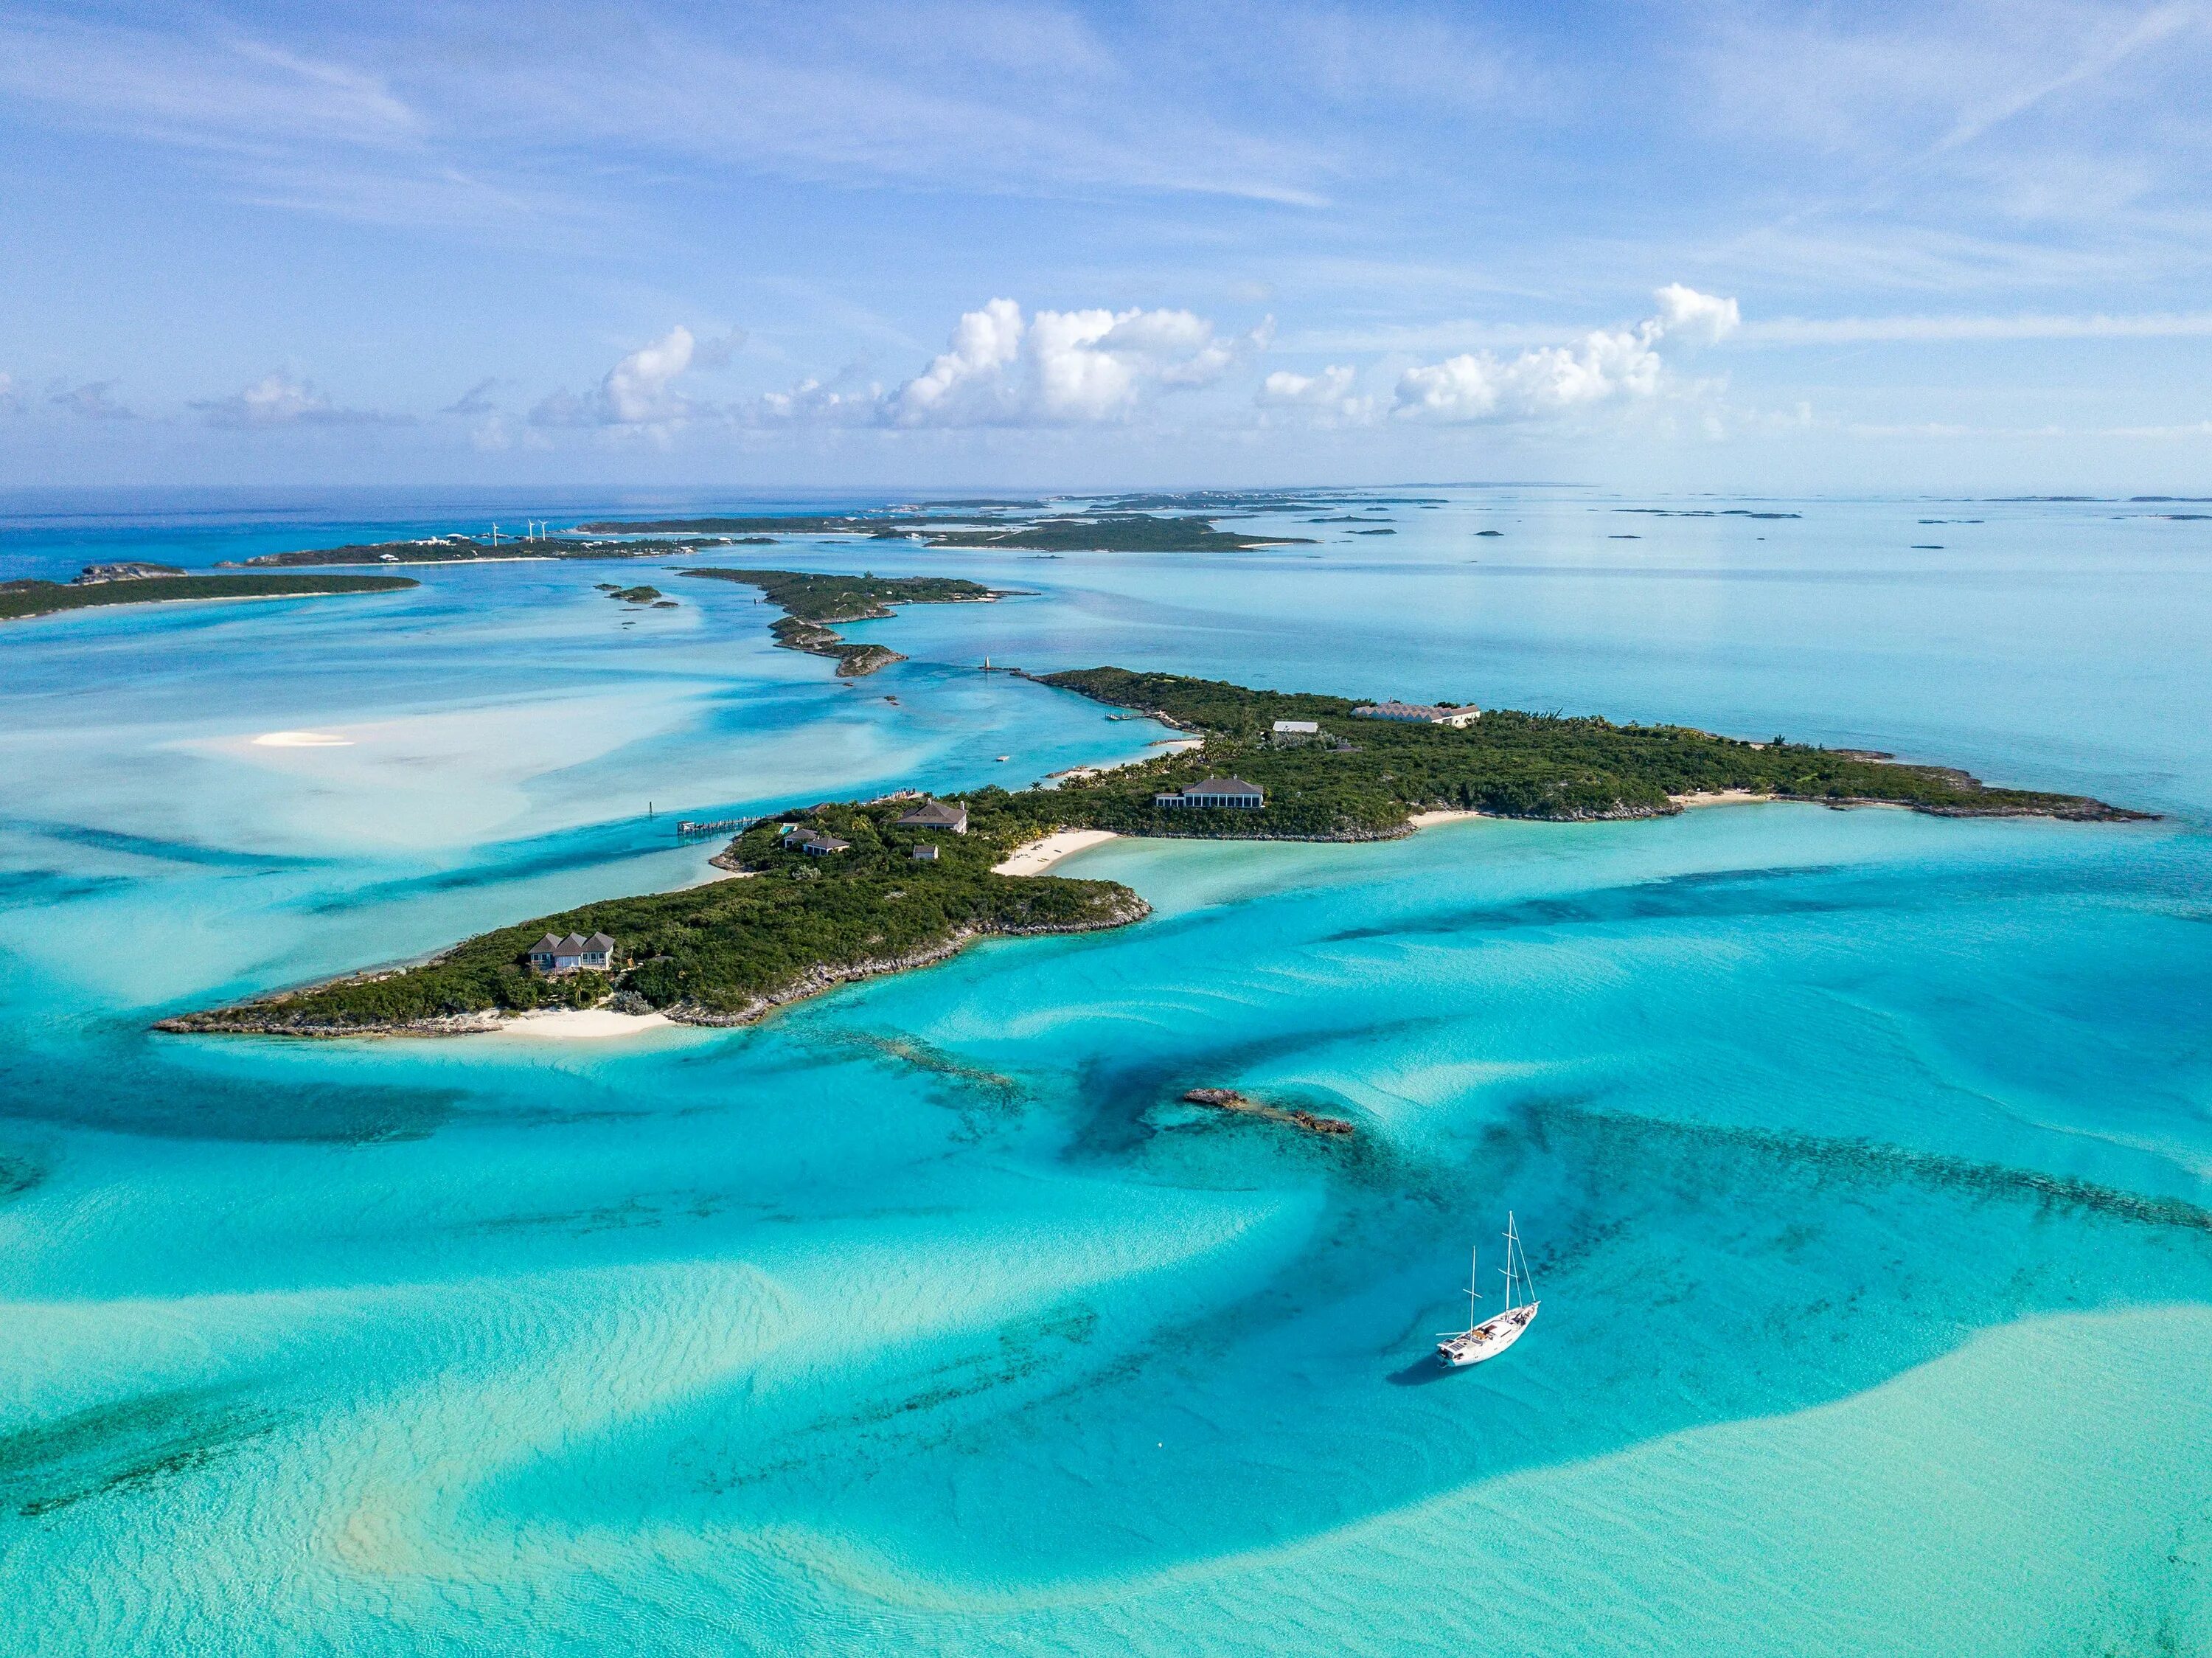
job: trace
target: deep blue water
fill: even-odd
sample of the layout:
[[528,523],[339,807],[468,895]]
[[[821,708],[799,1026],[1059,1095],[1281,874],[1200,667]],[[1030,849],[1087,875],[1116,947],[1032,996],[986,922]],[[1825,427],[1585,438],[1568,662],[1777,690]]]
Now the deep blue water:
[[[1419,491],[1386,539],[1300,525],[1316,546],[1210,558],[955,554],[792,540],[758,562],[963,574],[1035,594],[856,627],[913,658],[858,684],[770,644],[748,590],[673,580],[674,612],[608,605],[590,564],[430,570],[404,594],[58,616],[0,633],[0,1653],[926,1652],[2154,1652],[2212,1650],[2212,869],[2211,529],[2126,503],[1630,502],[1575,491]],[[744,1032],[313,1045],[152,1036],[161,1013],[424,951],[498,921],[706,875],[672,824],[905,785],[969,787],[1144,752],[1159,729],[972,667],[985,655],[1036,669],[1118,662],[1279,686],[1589,711],[1888,750],[2164,812],[2145,826],[1942,821],[1893,811],[1732,806],[1639,825],[1453,824],[1377,846],[1114,842],[1062,867],[1135,886],[1154,918],[1108,936],[990,943],[935,969],[842,991]],[[0,529],[0,576],[137,556],[199,566],[282,547],[699,504],[658,495],[570,502],[371,497],[18,499]],[[1544,1314],[1509,1356],[1452,1376],[1426,1361],[1510,1205],[1527,1240]],[[1180,1106],[1194,1083],[1243,1087],[1357,1120],[1351,1148]],[[1648,507],[1801,512],[1797,519],[1653,516]]]

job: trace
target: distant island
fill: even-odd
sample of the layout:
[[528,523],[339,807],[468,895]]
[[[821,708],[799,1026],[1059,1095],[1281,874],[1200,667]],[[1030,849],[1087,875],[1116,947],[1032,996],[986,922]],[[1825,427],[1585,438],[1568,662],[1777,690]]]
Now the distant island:
[[943,577],[879,577],[871,573],[858,576],[780,570],[701,567],[679,571],[684,576],[743,583],[760,589],[765,600],[787,612],[770,629],[781,646],[834,659],[840,677],[862,677],[905,656],[882,645],[850,643],[832,631],[831,625],[892,617],[895,604],[983,602],[1018,594],[1018,590],[994,589],[970,581]]
[[909,514],[738,517],[726,516],[635,521],[602,521],[579,527],[585,533],[598,534],[704,535],[853,534],[879,539],[912,539],[938,549],[996,549],[1054,552],[1236,552],[1284,545],[1312,545],[1303,538],[1251,535],[1218,529],[1210,516],[1163,516],[1146,512],[1103,511],[1087,514],[1051,514],[1006,523],[947,524],[939,517]]
[[318,596],[399,590],[420,585],[412,579],[395,576],[188,575],[173,566],[128,564],[91,565],[71,583],[29,579],[0,582],[0,620],[19,619],[90,607],[212,600]]
[[[629,559],[688,555],[702,549],[702,542],[641,539],[606,540],[552,537],[509,539],[495,541],[461,534],[263,554],[216,567],[234,569],[392,564],[439,564],[495,561]],[[730,544],[727,537],[714,545]]]
[[[1605,720],[1254,690],[1224,682],[1106,667],[1037,676],[1035,681],[1150,716],[1199,737],[1201,747],[1017,792],[991,787],[931,802],[912,795],[820,804],[749,826],[713,861],[739,878],[669,893],[605,900],[468,939],[422,966],[352,978],[161,1021],[169,1032],[325,1036],[457,1033],[495,1028],[507,1016],[538,1009],[604,1006],[696,1024],[738,1024],[844,981],[933,963],[977,937],[1092,930],[1129,923],[1150,912],[1141,897],[1114,882],[1000,873],[1016,850],[1061,831],[1246,839],[1370,840],[1407,835],[1425,812],[1562,820],[1657,818],[1702,797],[1896,805],[1946,816],[2039,816],[2107,822],[2145,816],[2081,796],[1985,787],[1963,771],[1781,741],[1751,743],[1680,726],[1618,726]],[[884,577],[817,577],[781,571],[697,571],[774,590],[795,614],[898,596]],[[597,934],[611,942],[608,971],[544,971],[532,955],[556,963]]]

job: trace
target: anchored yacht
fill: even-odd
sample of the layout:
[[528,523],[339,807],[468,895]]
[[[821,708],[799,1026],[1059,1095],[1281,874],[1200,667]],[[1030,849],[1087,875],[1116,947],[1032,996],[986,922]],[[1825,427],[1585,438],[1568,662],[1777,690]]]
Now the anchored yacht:
[[1518,1339],[1535,1317],[1540,1304],[1533,1297],[1516,1303],[1516,1293],[1532,1290],[1525,1259],[1511,1211],[1505,1231],[1506,1265],[1501,1270],[1505,1279],[1505,1309],[1486,1320],[1475,1321],[1475,1303],[1481,1299],[1476,1271],[1480,1258],[1471,1251],[1470,1327],[1461,1332],[1445,1332],[1437,1347],[1440,1362],[1448,1368],[1468,1366],[1497,1356]]

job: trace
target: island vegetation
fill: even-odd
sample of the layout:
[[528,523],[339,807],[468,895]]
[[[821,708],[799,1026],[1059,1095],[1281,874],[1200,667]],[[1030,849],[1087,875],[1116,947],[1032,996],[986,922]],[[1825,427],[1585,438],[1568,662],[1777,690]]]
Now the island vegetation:
[[[971,809],[967,834],[897,824],[919,802],[908,795],[864,803],[827,803],[748,827],[716,859],[738,877],[669,893],[605,900],[483,934],[419,966],[360,976],[161,1023],[170,1032],[335,1036],[389,1033],[453,1033],[493,1027],[506,1015],[612,1003],[696,1025],[736,1025],[839,983],[939,961],[976,938],[1079,932],[1126,924],[1150,912],[1137,894],[1115,882],[1005,876],[991,869],[1029,830],[1026,817],[985,804]],[[616,971],[547,975],[527,965],[530,947],[546,934],[608,934],[618,945]],[[805,851],[789,829],[842,843],[834,852]],[[917,844],[937,849],[931,862],[912,856]]]
[[89,607],[195,601],[298,597],[392,591],[418,586],[412,579],[392,576],[185,575],[124,576],[103,575],[93,579],[64,583],[34,579],[0,582],[0,620],[18,619]]
[[1310,545],[1302,538],[1254,535],[1218,529],[1212,517],[1128,511],[1103,511],[1087,514],[1058,513],[1003,522],[947,521],[943,516],[915,514],[696,518],[635,522],[604,521],[581,527],[588,532],[673,535],[851,534],[878,539],[914,541],[938,549],[998,549],[1040,552],[1222,552],[1284,545]]
[[[1834,804],[1893,804],[1941,815],[2119,820],[2141,816],[2086,797],[1985,787],[1966,772],[1784,741],[1750,742],[1676,725],[1618,725],[1599,717],[1490,710],[1459,726],[1359,717],[1353,698],[1247,689],[1230,683],[1107,667],[1042,675],[1041,682],[1152,716],[1205,739],[1200,749],[1063,783],[1058,789],[1010,797],[1038,819],[1126,833],[1354,840],[1403,834],[1417,812],[1456,809],[1504,817],[1565,820],[1639,818],[1674,814],[1684,797],[1730,794]],[[1265,790],[1262,809],[1158,808],[1156,793],[1229,772]],[[1276,721],[1316,724],[1317,734],[1276,735]]]
[[759,588],[764,600],[787,613],[770,630],[781,647],[835,659],[839,677],[860,678],[906,657],[884,645],[853,643],[835,632],[831,625],[891,617],[896,604],[981,602],[1017,595],[1017,590],[996,589],[960,578],[930,576],[895,577],[866,573],[859,576],[773,570],[746,570],[704,567],[681,570],[684,576],[743,583]]
[[[823,804],[745,827],[714,861],[741,878],[670,893],[604,900],[471,938],[422,966],[349,978],[164,1022],[170,1031],[335,1035],[487,1029],[513,1013],[605,1004],[705,1025],[744,1023],[783,1003],[852,979],[938,961],[975,937],[1089,930],[1121,925],[1149,913],[1142,899],[1118,883],[995,874],[993,866],[1017,847],[1063,828],[1227,838],[1379,839],[1409,833],[1415,814],[1437,808],[1553,820],[1655,817],[1680,810],[1682,798],[1716,794],[1847,805],[1881,802],[1942,815],[2121,820],[2143,816],[2080,796],[1985,787],[1963,772],[1775,740],[1752,743],[1681,726],[1618,725],[1599,718],[1489,710],[1455,725],[1364,718],[1348,698],[1252,689],[1219,681],[1104,667],[1042,675],[1036,681],[1157,719],[1200,739],[1200,747],[1017,792],[990,787],[951,799],[968,813],[968,832],[900,823],[916,797]],[[785,571],[697,571],[777,593],[802,624],[910,596],[897,577],[826,578]],[[618,942],[614,972],[544,974],[528,965],[529,948],[544,936],[599,932]],[[1230,772],[1265,791],[1259,809],[1158,805],[1155,795]],[[1279,733],[1279,720],[1318,728]]]
[[217,568],[297,567],[392,564],[441,564],[498,561],[549,560],[580,561],[685,556],[723,542],[659,539],[582,539],[568,537],[534,537],[492,540],[462,535],[297,550],[258,555]]

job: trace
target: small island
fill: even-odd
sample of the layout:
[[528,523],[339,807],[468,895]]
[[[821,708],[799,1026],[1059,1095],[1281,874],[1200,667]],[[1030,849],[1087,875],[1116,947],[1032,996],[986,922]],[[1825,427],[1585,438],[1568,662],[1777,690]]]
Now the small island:
[[[1965,772],[1782,741],[1747,742],[1684,727],[1619,725],[1600,719],[1250,689],[1224,682],[1105,667],[1040,676],[1034,681],[1148,716],[1198,737],[1200,747],[1017,792],[991,787],[934,802],[908,794],[864,802],[827,802],[746,826],[713,862],[737,878],[668,893],[609,899],[482,934],[417,966],[363,975],[161,1021],[164,1031],[332,1037],[482,1031],[532,1009],[605,1007],[702,1025],[738,1025],[843,982],[939,961],[975,938],[1098,930],[1141,920],[1150,908],[1125,885],[1025,873],[1017,850],[1063,832],[1246,839],[1376,840],[1407,835],[1431,811],[1563,821],[1667,816],[1700,798],[1894,805],[1936,814],[2123,821],[2146,816],[2080,796],[1985,787]],[[701,571],[757,586],[803,611],[842,612],[906,594],[892,578]],[[578,963],[594,940],[605,941],[601,967],[562,966],[563,940]]]
[[391,576],[188,575],[168,566],[142,564],[89,565],[84,574],[69,584],[34,579],[0,582],[0,620],[21,619],[84,608],[212,600],[293,598],[394,591],[419,586],[413,579]]
[[906,657],[884,645],[851,643],[832,631],[832,625],[889,618],[896,614],[893,605],[979,602],[1027,594],[1014,589],[994,589],[970,581],[945,577],[884,577],[868,573],[857,576],[770,570],[746,570],[704,567],[681,570],[684,576],[741,583],[758,588],[766,600],[787,613],[770,627],[779,646],[834,659],[838,677],[860,678]]
[[[498,1028],[507,1016],[537,1010],[613,1006],[695,1025],[735,1026],[842,983],[939,962],[976,938],[1081,932],[1127,924],[1150,913],[1145,900],[1116,882],[1001,875],[992,869],[1029,832],[1026,819],[1000,808],[947,807],[908,795],[860,803],[826,803],[747,827],[714,861],[735,878],[667,893],[608,900],[530,920],[471,939],[420,966],[353,977],[239,1005],[161,1021],[162,1031],[322,1037],[458,1034]],[[539,943],[574,939],[577,961],[595,934],[611,941],[605,971],[564,966],[558,953],[545,954],[550,971],[532,961]]]

